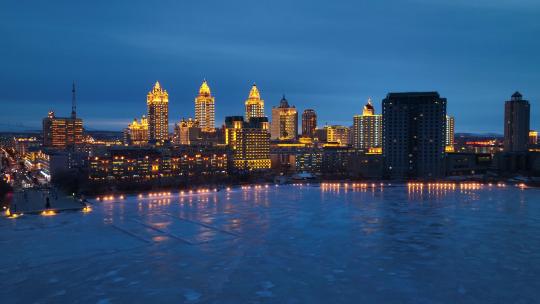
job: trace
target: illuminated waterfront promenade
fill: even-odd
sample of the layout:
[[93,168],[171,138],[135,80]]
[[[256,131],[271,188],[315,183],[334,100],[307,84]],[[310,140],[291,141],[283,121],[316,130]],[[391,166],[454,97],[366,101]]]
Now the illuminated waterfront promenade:
[[[148,302],[157,300],[161,303],[329,303],[360,302],[383,303],[533,303],[536,299],[540,269],[540,206],[537,202],[540,190],[519,185],[462,183],[405,184],[355,183],[325,183],[314,185],[256,185],[225,189],[196,189],[186,191],[143,193],[133,196],[107,195],[91,201],[91,207],[81,212],[65,212],[47,216],[33,215],[0,219],[2,252],[0,263],[0,297],[9,302],[48,302],[61,303],[84,302]],[[33,292],[20,292],[31,286]]]

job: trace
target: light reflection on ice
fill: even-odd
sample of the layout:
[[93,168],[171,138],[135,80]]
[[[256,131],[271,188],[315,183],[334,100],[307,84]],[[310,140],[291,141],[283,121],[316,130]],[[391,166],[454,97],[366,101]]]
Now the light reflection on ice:
[[[61,213],[48,217],[26,215],[16,219],[1,219],[0,295],[2,303],[21,302],[48,302],[61,303],[84,302],[129,302],[244,303],[248,302],[330,303],[354,302],[377,303],[422,303],[535,302],[539,286],[537,278],[540,272],[540,204],[536,204],[540,191],[521,187],[484,186],[391,185],[347,183],[348,185],[257,187],[195,193],[179,192],[158,196],[145,195],[95,201],[89,213]],[[19,292],[30,285],[32,292]]]

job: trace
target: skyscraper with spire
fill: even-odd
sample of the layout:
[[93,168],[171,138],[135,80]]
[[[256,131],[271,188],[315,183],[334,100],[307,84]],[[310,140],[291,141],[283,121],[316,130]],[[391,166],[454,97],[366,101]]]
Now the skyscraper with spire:
[[264,112],[264,100],[261,99],[259,90],[254,83],[250,91],[248,99],[245,102],[245,113],[246,111],[245,119],[249,122],[251,118],[256,117],[265,117]]
[[162,142],[168,139],[169,136],[168,131],[168,95],[167,91],[163,89],[157,80],[154,86],[147,96],[148,117],[148,123],[149,141],[154,142]]
[[195,100],[195,119],[203,132],[215,132],[215,98],[211,95],[211,91],[206,80],[202,80],[204,81],[200,87],[199,92]]

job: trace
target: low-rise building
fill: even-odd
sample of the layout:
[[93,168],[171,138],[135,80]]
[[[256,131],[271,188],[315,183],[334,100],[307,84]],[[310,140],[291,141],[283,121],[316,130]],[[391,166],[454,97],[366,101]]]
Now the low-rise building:
[[222,147],[205,147],[184,146],[180,147],[145,148],[137,147],[110,148],[104,154],[95,156],[90,158],[90,168],[89,177],[94,180],[105,179],[150,179],[162,177],[192,176],[199,175],[226,175],[228,170],[228,154],[226,149]]
[[494,167],[498,173],[502,176],[519,175],[539,177],[540,175],[540,152],[503,152],[495,154],[494,161]]
[[322,156],[322,149],[314,146],[300,143],[280,143],[271,146],[270,155],[272,170],[279,174],[289,175],[290,174],[305,172],[315,174],[321,174]]
[[488,153],[477,153],[457,152],[455,153],[447,153],[445,160],[445,168],[447,176],[455,176],[472,175],[485,174],[492,166],[493,158],[492,154]]

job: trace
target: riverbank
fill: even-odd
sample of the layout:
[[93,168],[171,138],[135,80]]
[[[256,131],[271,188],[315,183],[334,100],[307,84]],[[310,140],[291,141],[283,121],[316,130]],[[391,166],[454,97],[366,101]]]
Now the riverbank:
[[77,211],[82,210],[87,206],[85,202],[73,196],[67,195],[54,189],[39,189],[30,188],[26,189],[22,189],[14,192],[12,200],[3,214],[9,217],[17,217],[23,214],[33,214],[52,215],[59,212],[70,211]]

